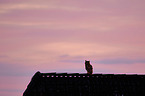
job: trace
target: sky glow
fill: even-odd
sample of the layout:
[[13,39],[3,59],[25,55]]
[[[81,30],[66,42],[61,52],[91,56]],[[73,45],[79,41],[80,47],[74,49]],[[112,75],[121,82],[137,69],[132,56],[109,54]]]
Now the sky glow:
[[0,87],[0,96],[21,96],[34,73],[37,71],[49,73],[50,72],[57,72],[80,73],[86,73],[84,67],[84,61],[89,59],[94,68],[94,74],[100,73],[109,74],[144,74],[145,72],[145,29],[145,5],[144,7],[145,1],[143,0],[77,0],[0,0],[0,80],[1,78]]

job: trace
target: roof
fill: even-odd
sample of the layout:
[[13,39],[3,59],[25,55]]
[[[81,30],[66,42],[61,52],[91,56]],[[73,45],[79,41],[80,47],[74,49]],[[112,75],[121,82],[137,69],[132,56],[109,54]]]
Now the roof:
[[74,73],[44,73],[36,72],[34,76],[32,77],[31,81],[27,87],[27,88],[24,93],[23,96],[60,96],[61,93],[64,96],[106,96],[141,96],[138,94],[144,94],[145,96],[144,88],[145,90],[145,75],[129,74],[91,74],[93,75]]

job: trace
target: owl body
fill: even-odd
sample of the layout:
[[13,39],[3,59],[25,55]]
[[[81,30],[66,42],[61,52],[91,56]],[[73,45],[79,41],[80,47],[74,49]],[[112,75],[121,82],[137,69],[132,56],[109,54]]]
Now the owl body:
[[85,59],[85,69],[87,70],[87,74],[90,74],[90,76],[93,72],[93,68],[91,64],[90,65],[90,61],[86,61]]

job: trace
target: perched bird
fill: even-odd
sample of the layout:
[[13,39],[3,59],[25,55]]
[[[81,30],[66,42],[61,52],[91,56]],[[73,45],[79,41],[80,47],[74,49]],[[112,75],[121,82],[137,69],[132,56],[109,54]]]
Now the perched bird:
[[90,61],[86,61],[85,59],[85,69],[87,70],[87,74],[88,74],[92,75],[93,71],[93,68],[91,64],[90,65]]

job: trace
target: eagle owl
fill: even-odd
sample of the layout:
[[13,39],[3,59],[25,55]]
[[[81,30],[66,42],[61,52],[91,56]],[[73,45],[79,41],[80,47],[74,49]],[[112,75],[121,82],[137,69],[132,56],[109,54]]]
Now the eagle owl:
[[85,69],[87,70],[87,74],[90,74],[90,76],[93,72],[93,68],[91,64],[90,65],[90,61],[86,61],[85,59]]

